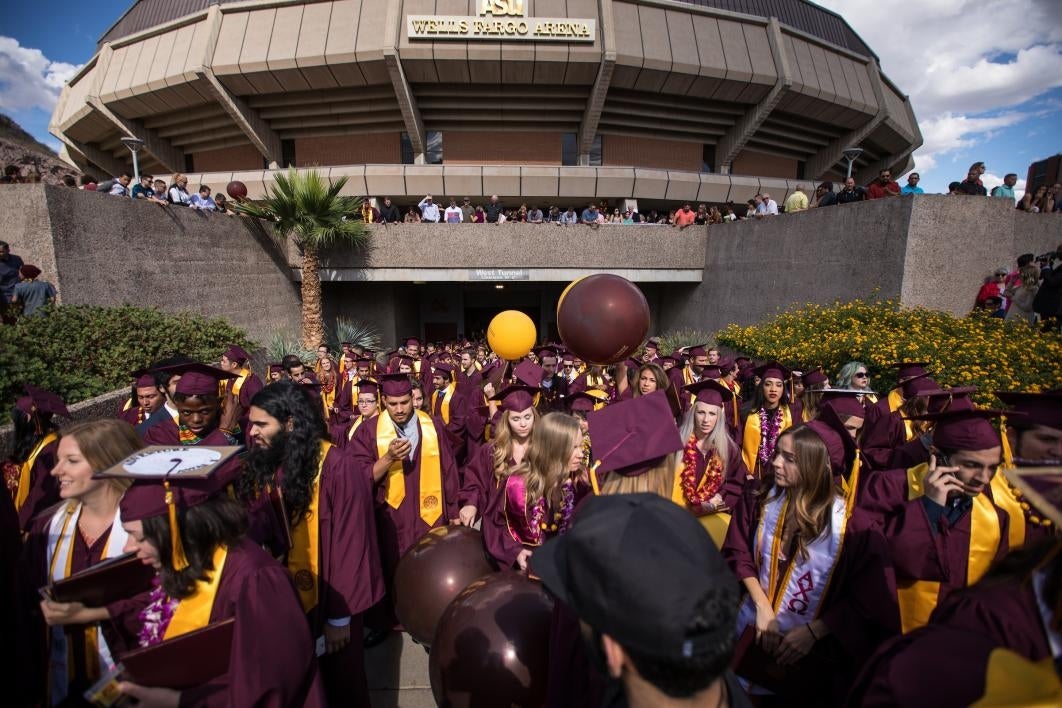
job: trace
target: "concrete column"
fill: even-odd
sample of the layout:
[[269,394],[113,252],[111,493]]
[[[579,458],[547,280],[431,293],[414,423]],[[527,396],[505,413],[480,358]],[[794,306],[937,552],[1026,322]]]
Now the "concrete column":
[[422,116],[403,68],[398,48],[398,41],[402,17],[401,10],[402,2],[389,2],[383,30],[385,37],[383,51],[385,62],[414,154],[414,164],[426,164],[426,139]]
[[850,146],[858,147],[887,117],[888,112],[885,100],[879,66],[875,59],[869,59],[867,65],[870,75],[872,88],[878,105],[878,111],[867,123],[830,142],[829,144],[807,160],[805,171],[807,178],[811,180],[819,179],[843,158],[843,149]]
[[121,132],[131,137],[137,138],[143,142],[145,150],[153,156],[169,172],[181,172],[184,168],[184,153],[173,145],[169,140],[159,136],[156,131],[146,128],[140,120],[124,118],[107,107],[98,96],[89,96],[86,101],[91,107],[102,115]]
[[612,6],[612,0],[600,0],[600,20],[599,27],[602,45],[601,62],[582,117],[577,139],[578,165],[583,166],[590,166],[590,152],[597,134],[600,118],[608,93],[616,61],[616,45]]

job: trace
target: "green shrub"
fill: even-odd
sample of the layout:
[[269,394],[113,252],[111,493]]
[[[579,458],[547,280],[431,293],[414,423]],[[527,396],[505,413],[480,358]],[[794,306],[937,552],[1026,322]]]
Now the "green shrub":
[[154,309],[130,306],[112,307],[65,305],[51,307],[46,316],[22,318],[13,326],[0,326],[0,421],[8,420],[10,410],[27,383],[55,392],[70,404],[129,385],[129,373],[159,359],[179,353],[206,362],[216,361],[228,343],[236,343],[252,351],[256,346],[243,332],[221,319],[209,319],[193,314],[167,314]]
[[841,366],[856,359],[868,365],[874,390],[885,392],[896,384],[896,371],[887,365],[904,360],[930,362],[934,379],[945,386],[977,385],[976,401],[984,405],[999,405],[992,391],[1039,391],[1062,387],[1062,335],[1042,332],[1023,322],[1009,322],[981,315],[957,318],[944,312],[920,308],[902,309],[893,301],[870,302],[856,301],[826,306],[807,304],[750,327],[732,325],[718,332],[718,343],[760,359],[775,359],[787,365],[821,366],[834,381]]
[[690,328],[672,330],[659,335],[660,347],[659,351],[661,355],[667,355],[682,347],[688,347],[697,345],[712,344],[715,340],[714,336],[708,331]]

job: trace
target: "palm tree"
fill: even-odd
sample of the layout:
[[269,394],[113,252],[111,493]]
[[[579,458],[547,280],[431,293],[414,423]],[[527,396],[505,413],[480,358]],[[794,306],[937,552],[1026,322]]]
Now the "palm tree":
[[247,220],[258,233],[268,233],[265,222],[272,224],[271,236],[282,245],[290,234],[301,254],[302,340],[305,348],[314,349],[327,339],[323,320],[321,288],[319,273],[321,251],[343,242],[357,247],[364,244],[368,236],[360,217],[361,200],[356,197],[339,195],[348,178],[327,181],[315,170],[299,172],[292,169],[285,173],[276,173],[274,186],[266,188],[266,197],[258,202],[242,201],[234,207],[239,213],[255,218]]

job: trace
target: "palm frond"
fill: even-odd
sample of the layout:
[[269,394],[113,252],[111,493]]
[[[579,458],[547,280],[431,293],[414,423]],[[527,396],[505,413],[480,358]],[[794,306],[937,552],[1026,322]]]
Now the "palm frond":
[[353,345],[362,347],[368,350],[378,351],[381,347],[381,340],[379,331],[375,326],[361,321],[337,317],[331,335],[330,348],[334,351],[339,351],[343,342],[349,342]]
[[270,362],[280,362],[287,354],[293,354],[299,357],[305,365],[309,365],[316,361],[316,351],[303,346],[301,341],[297,335],[286,330],[275,330],[271,335],[266,348]]
[[705,330],[700,330],[692,328],[684,328],[663,333],[660,337],[660,349],[661,355],[669,354],[679,348],[710,343],[715,343],[714,334]]

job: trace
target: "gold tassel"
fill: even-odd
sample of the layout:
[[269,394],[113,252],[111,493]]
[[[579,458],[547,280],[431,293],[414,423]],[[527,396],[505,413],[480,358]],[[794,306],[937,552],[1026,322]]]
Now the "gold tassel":
[[165,496],[165,501],[167,505],[171,532],[171,561],[173,566],[176,571],[181,571],[188,567],[189,563],[184,550],[177,518],[177,513],[174,495],[168,480],[164,480]]
[[1014,460],[1013,453],[1007,433],[1006,416],[1000,416],[1000,430],[1004,469],[1014,468]]

